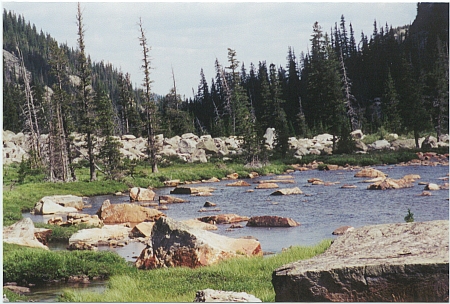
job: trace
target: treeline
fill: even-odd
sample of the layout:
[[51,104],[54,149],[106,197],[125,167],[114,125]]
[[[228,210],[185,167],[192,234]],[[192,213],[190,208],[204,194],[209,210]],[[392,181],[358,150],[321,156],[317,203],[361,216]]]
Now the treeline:
[[[278,129],[278,133],[287,132],[289,136],[309,137],[315,134],[326,132],[339,136],[356,129],[361,129],[366,133],[374,133],[382,127],[387,132],[412,133],[417,140],[421,132],[437,132],[438,137],[443,132],[448,132],[448,3],[422,4],[418,3],[418,19],[410,26],[394,28],[387,25],[380,27],[374,21],[374,29],[369,39],[363,32],[358,43],[351,23],[347,25],[344,17],[330,29],[330,34],[324,32],[318,22],[313,25],[310,52],[297,58],[292,48],[288,49],[286,66],[277,66],[263,62],[240,67],[239,84],[245,90],[251,111],[255,116],[260,136],[264,133],[266,127],[275,127],[276,118],[282,115],[286,120],[286,130]],[[232,85],[233,80],[216,60],[216,77],[208,84],[202,70],[197,94],[189,104],[190,111],[196,119],[196,128],[208,132],[214,136],[231,135],[236,133],[232,126],[233,112],[228,103],[226,88]],[[281,114],[275,110],[278,104],[281,108]]]
[[[348,152],[353,149],[348,133],[359,128],[366,133],[374,133],[380,129],[401,134],[412,133],[417,141],[421,132],[448,133],[448,3],[418,3],[418,16],[411,26],[395,28],[386,24],[380,27],[375,23],[370,39],[364,32],[357,38],[352,25],[347,23],[343,16],[327,34],[317,21],[313,26],[310,51],[297,56],[292,48],[288,48],[286,66],[279,66],[263,61],[246,66],[239,62],[236,50],[228,49],[228,61],[224,67],[216,58],[215,66],[216,74],[209,84],[201,70],[197,94],[183,100],[177,90],[175,79],[172,90],[162,97],[151,92],[149,49],[142,24],[140,42],[142,48],[144,75],[142,88],[133,88],[129,74],[118,71],[111,64],[93,63],[84,50],[84,30],[80,10],[78,14],[78,46],[75,50],[57,42],[48,34],[38,33],[35,26],[25,21],[24,17],[3,10],[3,48],[19,59],[14,63],[4,61],[3,90],[4,94],[3,109],[4,130],[31,132],[37,140],[40,134],[49,134],[47,148],[52,154],[50,166],[55,179],[75,179],[71,164],[72,146],[70,135],[73,131],[83,134],[88,138],[91,179],[95,179],[94,171],[100,163],[111,172],[120,168],[113,164],[120,155],[114,135],[131,134],[148,138],[149,158],[157,171],[154,135],[161,133],[168,137],[185,133],[210,134],[215,137],[234,135],[243,137],[247,160],[254,161],[264,155],[263,136],[268,127],[275,128],[277,139],[275,143],[276,150],[283,157],[287,151],[287,141],[290,136],[307,137],[328,131],[335,139],[334,152]],[[34,142],[35,152],[38,157],[40,142]],[[97,138],[107,138],[101,143]]]

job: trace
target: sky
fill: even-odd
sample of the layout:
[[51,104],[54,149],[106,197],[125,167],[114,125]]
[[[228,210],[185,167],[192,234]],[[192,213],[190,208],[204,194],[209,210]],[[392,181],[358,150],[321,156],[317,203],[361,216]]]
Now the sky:
[[[285,67],[287,62],[288,47],[292,47],[298,59],[301,52],[308,52],[313,25],[316,20],[326,33],[330,33],[335,23],[339,23],[343,14],[348,28],[352,22],[356,41],[360,41],[362,30],[370,39],[375,19],[379,28],[387,25],[395,27],[410,24],[414,21],[417,10],[417,2],[206,2],[147,2],[81,2],[85,28],[85,49],[93,61],[109,63],[122,72],[130,74],[134,86],[140,87],[144,76],[142,68],[142,49],[138,39],[140,35],[138,23],[141,17],[148,45],[150,45],[152,92],[162,95],[168,94],[173,85],[172,70],[175,77],[177,93],[188,98],[197,92],[202,68],[209,86],[215,75],[215,64],[216,58],[222,66],[227,66],[228,47],[236,51],[236,58],[248,68],[252,62],[256,67],[260,61]],[[60,43],[65,43],[70,47],[77,48],[76,2],[18,2],[2,1],[3,8],[24,16],[26,21],[36,25],[37,29],[49,34]]]

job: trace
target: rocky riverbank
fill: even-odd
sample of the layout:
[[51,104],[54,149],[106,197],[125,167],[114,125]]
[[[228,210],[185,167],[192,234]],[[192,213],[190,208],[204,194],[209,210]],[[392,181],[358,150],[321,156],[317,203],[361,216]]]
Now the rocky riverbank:
[[[189,163],[196,162],[206,163],[211,156],[221,157],[225,160],[231,156],[241,154],[243,140],[235,136],[224,138],[213,138],[209,135],[198,136],[192,133],[188,133],[180,136],[175,136],[171,138],[165,138],[163,134],[156,135],[156,143],[158,147],[158,154],[160,158],[174,157]],[[289,137],[289,148],[295,157],[299,159],[306,155],[327,155],[332,154],[333,136],[329,134],[321,134],[310,139]],[[16,134],[10,131],[3,130],[3,164],[19,163],[28,156],[30,138],[28,134],[20,133]],[[378,140],[366,146],[363,141],[364,135],[359,129],[351,133],[356,145],[357,153],[366,153],[372,151],[395,151],[401,149],[415,149],[414,139],[398,139],[397,134],[389,134],[391,141],[383,140]],[[146,157],[146,139],[132,135],[123,135],[115,138],[123,145],[120,151],[125,158],[141,160]],[[72,133],[75,155],[74,163],[87,159],[86,139],[82,134]],[[442,135],[439,141],[432,136],[424,137],[419,139],[419,145],[423,148],[429,148],[448,147],[449,135]],[[264,136],[267,149],[272,149],[275,141],[274,128],[268,128]],[[44,134],[39,138],[45,153],[47,145],[48,135]]]

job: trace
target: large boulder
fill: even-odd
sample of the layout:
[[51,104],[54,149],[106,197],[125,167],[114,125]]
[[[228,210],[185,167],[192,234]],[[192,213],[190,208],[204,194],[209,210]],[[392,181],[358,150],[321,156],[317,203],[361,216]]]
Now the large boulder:
[[382,139],[384,140],[378,140],[373,143],[369,145],[368,146],[369,149],[374,150],[382,150],[389,149],[390,147],[390,143],[386,140]]
[[169,218],[160,218],[155,224],[152,233],[152,244],[144,249],[135,263],[136,267],[140,269],[149,269],[180,266],[194,268],[200,266],[210,265],[229,258],[241,256],[263,255],[259,241],[254,240],[244,239],[233,239],[207,231],[193,228]]
[[60,205],[64,207],[72,207],[77,209],[78,210],[82,210],[84,207],[84,203],[82,199],[82,197],[71,195],[55,195],[53,196],[46,196],[44,197],[39,201],[44,202],[52,202]]
[[276,129],[268,127],[270,128],[267,128],[265,133],[263,136],[265,139],[265,144],[268,149],[273,149],[273,145],[275,141],[276,137],[275,132],[275,130]]
[[197,149],[203,149],[206,153],[207,154],[215,154],[219,151],[214,141],[211,137],[205,137],[207,138],[202,138],[202,139],[196,146]]
[[35,233],[38,232],[34,226],[33,221],[29,218],[24,218],[10,226],[3,228],[3,242],[13,244],[29,247],[43,248],[48,250],[48,247],[41,243],[36,237]]
[[79,243],[81,244],[96,245],[100,242],[105,242],[113,240],[128,240],[132,229],[123,225],[106,225],[101,228],[82,229],[73,234],[69,239],[69,245]]
[[76,208],[72,207],[64,207],[50,200],[42,200],[35,204],[35,205],[32,211],[35,214],[39,215],[60,214],[75,212],[79,212]]
[[185,139],[180,140],[179,145],[179,152],[182,153],[193,154],[196,149],[197,142],[196,141],[192,139],[187,138]]
[[416,144],[414,139],[398,139],[392,142],[391,141],[391,146],[394,150],[407,149],[414,149],[416,148]]
[[412,186],[411,180],[401,179],[397,179],[397,180],[390,178],[386,178],[384,179],[376,182],[370,185],[369,185],[367,189],[372,190],[379,190],[398,189],[413,187]]
[[159,203],[162,204],[182,203],[188,202],[186,200],[176,197],[168,195],[162,195],[160,196],[159,197]]
[[364,177],[375,178],[380,177],[385,178],[386,176],[386,174],[385,174],[379,170],[371,168],[365,168],[355,174],[354,177]]
[[252,227],[295,227],[300,225],[299,223],[294,220],[290,218],[275,216],[254,216],[249,219],[247,223],[247,226]]
[[324,302],[328,301],[351,302],[448,302],[449,294],[449,221],[438,221],[376,225],[363,227],[350,231],[337,238],[326,252],[311,259],[291,263],[274,270],[272,277],[272,281],[276,295],[274,301],[285,302]]
[[430,135],[426,137],[422,143],[421,146],[422,149],[426,149],[437,148],[438,146],[438,142],[436,137]]
[[135,204],[121,203],[123,204],[111,204],[109,200],[105,200],[102,205],[97,212],[100,219],[102,219],[105,224],[124,223],[130,222],[133,223],[139,223],[145,221],[155,221],[161,217],[165,215],[161,212],[155,209],[143,207]]
[[204,149],[197,149],[192,153],[191,158],[189,162],[194,162],[192,163],[198,162],[203,163],[207,163],[207,158],[206,153]]
[[129,198],[130,196],[130,201],[150,201],[154,200],[155,196],[156,195],[154,191],[150,189],[135,187],[134,187],[130,189]]
[[209,303],[214,302],[228,303],[239,302],[263,302],[257,298],[253,295],[242,292],[224,291],[220,290],[206,289],[203,290],[197,291],[196,296],[193,302],[205,302]]

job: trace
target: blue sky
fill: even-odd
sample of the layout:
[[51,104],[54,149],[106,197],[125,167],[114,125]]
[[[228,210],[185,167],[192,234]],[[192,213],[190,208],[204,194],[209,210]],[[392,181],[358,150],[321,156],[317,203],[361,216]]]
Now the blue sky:
[[[223,66],[227,66],[227,47],[235,50],[239,61],[249,67],[252,61],[256,66],[259,61],[285,66],[288,47],[292,47],[299,58],[302,51],[307,52],[314,22],[318,21],[324,31],[329,33],[335,22],[340,22],[341,14],[346,18],[347,30],[351,22],[355,33],[356,42],[360,42],[361,30],[370,38],[375,19],[379,28],[387,23],[395,27],[412,23],[416,14],[417,2],[81,2],[86,30],[85,36],[86,50],[94,61],[111,62],[115,67],[131,74],[133,84],[140,85],[144,76],[140,68],[142,55],[138,39],[139,35],[138,21],[141,16],[151,50],[152,66],[151,77],[153,81],[152,90],[161,95],[167,94],[173,86],[172,69],[175,75],[178,93],[192,98],[192,88],[196,94],[200,78],[200,71],[202,67],[209,85],[215,74],[214,65],[216,57]],[[49,34],[60,42],[76,48],[77,30],[75,18],[77,2],[16,2],[2,1],[3,8],[24,16],[27,21],[35,24],[37,29]]]

